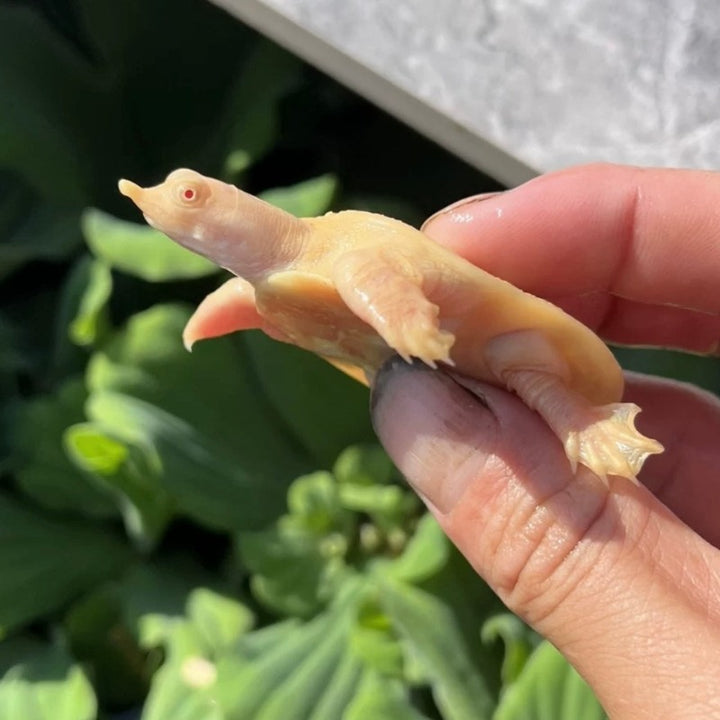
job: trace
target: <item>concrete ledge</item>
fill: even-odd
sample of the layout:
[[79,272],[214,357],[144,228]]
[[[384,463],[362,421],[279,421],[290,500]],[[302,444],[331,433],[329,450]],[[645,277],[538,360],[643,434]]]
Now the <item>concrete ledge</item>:
[[648,0],[622,4],[607,0],[359,0],[211,0],[507,186],[517,184],[537,173],[573,164],[599,160],[648,165],[714,168],[720,165],[720,14],[701,0]]

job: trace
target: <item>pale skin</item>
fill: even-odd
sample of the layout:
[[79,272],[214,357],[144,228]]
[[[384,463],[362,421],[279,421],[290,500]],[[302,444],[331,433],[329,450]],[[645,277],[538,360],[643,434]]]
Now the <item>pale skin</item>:
[[[461,386],[443,374],[395,363],[380,372],[374,391],[374,424],[383,444],[456,545],[508,606],[554,643],[587,679],[613,720],[720,719],[720,525],[718,510],[720,454],[720,403],[717,397],[685,384],[635,375],[627,377],[625,399],[642,405],[641,429],[665,443],[668,451],[647,461],[640,487],[611,478],[609,489],[596,481],[587,470],[569,473],[560,447],[538,417],[512,395],[484,382]],[[675,348],[718,356],[720,319],[720,174],[593,165],[546,175],[503,195],[467,201],[433,217],[423,230],[436,241],[516,285],[557,302],[609,341]]]
[[606,346],[587,327],[553,305],[487,273],[397,220],[366,212],[348,211],[299,220],[232,186],[185,169],[174,171],[161,185],[145,189],[123,180],[119,188],[139,206],[148,222],[188,248],[206,256],[239,276],[202,303],[184,334],[188,347],[197,339],[258,326],[274,338],[299,345],[372,380],[382,363],[396,352],[407,362],[417,359],[432,368],[442,366],[460,379],[485,380],[513,390],[544,419],[563,444],[572,471],[582,464],[604,481],[613,474],[634,481],[648,455],[662,452],[662,445],[634,429],[637,404],[621,402],[623,379],[620,368]]

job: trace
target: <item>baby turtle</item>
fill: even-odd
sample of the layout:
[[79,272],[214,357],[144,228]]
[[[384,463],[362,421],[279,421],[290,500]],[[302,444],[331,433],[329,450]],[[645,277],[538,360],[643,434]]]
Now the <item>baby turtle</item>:
[[297,218],[233,186],[187,169],[178,169],[157,186],[145,188],[121,179],[119,191],[133,200],[149,224],[184,246],[237,275],[204,300],[185,328],[184,341],[189,348],[195,340],[258,327],[272,337],[315,352],[369,383],[383,362],[395,352],[409,362],[416,358],[432,367],[451,367],[454,372],[509,388],[541,415],[560,440],[574,471],[580,462],[606,482],[609,474],[634,480],[648,455],[663,452],[661,444],[640,434],[633,425],[639,406],[622,402],[623,374],[612,353],[591,330],[555,306],[489,274],[433,242],[420,231],[394,219],[373,213],[349,210],[312,218]]

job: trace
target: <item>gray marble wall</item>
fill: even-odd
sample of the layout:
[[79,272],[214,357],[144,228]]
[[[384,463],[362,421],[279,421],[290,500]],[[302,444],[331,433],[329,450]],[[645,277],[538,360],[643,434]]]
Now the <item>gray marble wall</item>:
[[[459,144],[446,138],[450,126],[426,121],[421,129],[481,167],[507,181],[521,180],[528,168],[540,172],[594,159],[661,166],[720,167],[720,3],[706,0],[414,0],[215,0],[319,64],[322,68],[346,81],[366,71],[361,91],[412,123],[412,114],[392,107],[392,94],[386,90],[375,98],[373,88],[389,82],[399,93],[420,101],[430,114],[450,120],[471,136]],[[312,44],[320,42],[340,52],[324,63],[313,56]],[[289,22],[280,33],[260,17],[268,10]],[[354,70],[344,77],[340,65],[347,60]]]

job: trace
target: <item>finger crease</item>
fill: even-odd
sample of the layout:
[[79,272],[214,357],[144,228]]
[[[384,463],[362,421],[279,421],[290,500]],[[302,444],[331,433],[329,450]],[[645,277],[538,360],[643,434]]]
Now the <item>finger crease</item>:
[[618,315],[619,300],[617,284],[618,280],[622,275],[623,271],[634,248],[638,245],[639,225],[638,219],[642,196],[642,191],[639,183],[636,183],[628,197],[622,214],[624,219],[620,235],[619,252],[613,269],[610,275],[608,290],[608,299],[595,330],[600,336],[604,336],[613,326]]
[[[595,542],[596,535],[601,543],[607,543],[607,530],[599,527],[606,521],[611,510],[610,493],[606,493],[587,517],[568,520],[558,517],[544,528],[542,537],[538,538],[531,553],[515,575],[506,586],[508,597],[515,598],[520,606],[531,610],[533,623],[542,622],[556,610],[592,572],[597,565],[597,557],[591,561],[587,553],[578,551],[586,541]],[[572,537],[568,543],[561,548],[552,537],[552,530],[563,523],[567,525],[566,530]],[[547,498],[542,505],[551,509],[555,495],[565,494],[569,491],[565,488]],[[549,544],[555,545],[555,549],[551,554],[545,555]],[[542,558],[539,568],[533,561],[538,557]]]
[[628,196],[623,214],[624,220],[620,237],[620,250],[611,278],[611,284],[607,291],[614,294],[619,291],[615,285],[621,276],[631,254],[640,245],[639,234],[639,219],[643,196],[640,183],[635,183],[633,190]]

